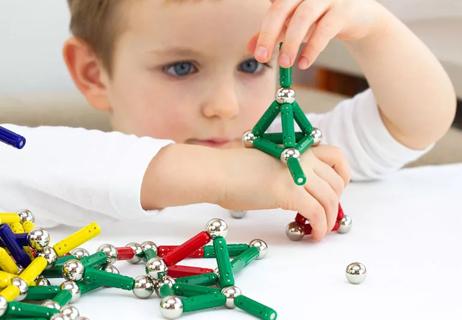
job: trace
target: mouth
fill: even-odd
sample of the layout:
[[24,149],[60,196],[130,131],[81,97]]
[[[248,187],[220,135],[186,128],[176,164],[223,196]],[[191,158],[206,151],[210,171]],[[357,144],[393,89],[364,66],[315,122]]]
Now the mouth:
[[188,139],[185,143],[201,145],[216,148],[225,147],[236,140],[236,139],[216,138],[213,138],[209,139]]

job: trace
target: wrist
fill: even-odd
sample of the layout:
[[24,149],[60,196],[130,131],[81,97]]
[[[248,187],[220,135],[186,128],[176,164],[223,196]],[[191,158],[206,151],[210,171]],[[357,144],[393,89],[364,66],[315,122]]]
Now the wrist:
[[220,191],[220,184],[223,180],[220,165],[219,165],[221,150],[201,146],[181,144],[173,144],[163,148],[152,160],[145,174],[142,187],[142,204],[144,209],[157,209],[171,206],[175,206],[206,202],[209,203],[217,203]]
[[251,148],[234,148],[221,150],[220,158],[221,172],[219,176],[219,184],[217,196],[215,203],[224,208],[236,210],[248,210],[268,208],[276,207],[270,203],[274,200],[267,191],[262,192],[262,190],[271,190],[274,181],[278,181],[277,177],[282,168],[285,175],[285,170],[277,160],[258,150]]
[[360,36],[351,38],[343,39],[345,44],[351,49],[353,49],[376,44],[380,39],[390,31],[390,27],[396,24],[399,20],[384,7],[380,4],[374,1],[371,5],[372,6],[370,10],[369,19],[372,21],[369,23],[367,28],[363,28],[365,31]]

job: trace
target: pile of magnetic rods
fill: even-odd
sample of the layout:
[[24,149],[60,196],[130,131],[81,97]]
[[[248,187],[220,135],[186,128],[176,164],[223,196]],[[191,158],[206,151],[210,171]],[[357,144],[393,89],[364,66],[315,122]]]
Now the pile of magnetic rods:
[[[238,308],[260,319],[277,319],[276,311],[244,295],[235,284],[234,276],[251,262],[264,256],[268,247],[264,240],[253,240],[248,244],[227,244],[225,239],[228,229],[226,222],[217,218],[210,220],[205,229],[180,245],[157,245],[150,241],[139,244],[133,242],[121,247],[105,244],[99,247],[96,253],[91,254],[80,246],[100,233],[100,227],[95,223],[91,223],[51,246],[49,233],[45,229],[35,228],[34,219],[30,211],[24,210],[17,213],[0,213],[0,319],[13,319],[17,318],[83,320],[77,309],[71,304],[77,301],[79,297],[100,288],[109,287],[132,291],[137,298],[148,299],[154,292],[161,298],[160,305],[161,314],[168,319],[176,319],[184,313],[223,306],[230,308]],[[145,263],[146,274],[134,278],[120,274],[113,262],[125,260],[131,263]],[[187,258],[216,258],[217,269],[181,265],[177,263]],[[61,285],[51,285],[50,278],[63,278]],[[25,303],[32,300],[36,303]]]

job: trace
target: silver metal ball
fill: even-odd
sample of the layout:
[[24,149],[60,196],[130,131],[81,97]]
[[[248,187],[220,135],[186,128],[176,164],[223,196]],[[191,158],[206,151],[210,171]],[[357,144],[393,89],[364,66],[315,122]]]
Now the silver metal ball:
[[50,240],[50,235],[47,230],[42,229],[38,229],[32,230],[28,235],[28,242],[30,243],[31,247],[37,250],[38,251],[42,251],[44,247],[45,247],[49,246]]
[[120,274],[120,272],[117,267],[112,264],[108,264],[102,269],[105,271],[109,273],[116,274]]
[[117,251],[116,247],[110,244],[102,244],[104,245],[99,246],[97,250],[98,252],[102,252],[106,255],[108,264],[109,263],[113,263],[117,261],[118,254]]
[[[148,250],[153,250],[156,254],[157,256],[157,246],[154,242],[150,241],[143,241],[145,242],[141,243],[141,251],[144,252]],[[148,260],[147,259],[146,255],[142,255],[142,260],[144,261]]]
[[241,219],[246,216],[247,212],[248,211],[243,211],[239,210],[237,211],[231,210],[230,213],[231,216],[236,219]]
[[235,306],[234,299],[238,296],[242,294],[241,289],[235,286],[230,286],[222,289],[221,292],[226,298],[226,302],[225,306],[228,308],[232,309],[236,307]]
[[226,237],[228,230],[228,226],[227,224],[224,220],[217,218],[216,218],[209,220],[206,226],[206,230],[212,238],[214,238],[218,236],[225,237]]
[[50,286],[51,284],[49,280],[45,277],[41,275],[37,277],[36,282],[36,286]]
[[133,293],[136,297],[142,299],[146,299],[153,295],[154,289],[154,283],[149,276],[145,275],[140,275],[135,278],[134,288],[133,289]]
[[53,309],[60,310],[61,306],[56,302],[52,300],[48,300],[44,301],[41,305],[45,307],[47,307]]
[[70,305],[68,305],[61,308],[60,313],[69,320],[76,320],[80,317],[80,313],[78,309],[74,306]]
[[65,262],[62,269],[63,271],[63,277],[67,280],[78,281],[82,279],[84,275],[85,269],[84,265],[78,260],[76,259],[72,259]]
[[143,250],[140,244],[135,242],[130,242],[125,246],[131,248],[135,253],[136,254],[132,258],[127,261],[132,264],[136,264],[140,262],[142,260],[141,257]]
[[276,93],[275,99],[279,104],[283,104],[285,103],[290,104],[294,102],[296,97],[295,92],[293,89],[289,88],[279,88]]
[[352,220],[350,216],[348,215],[344,215],[344,217],[340,220],[339,225],[337,232],[342,234],[347,233],[351,230],[352,224]]
[[27,294],[28,290],[28,285],[26,282],[26,281],[19,277],[16,277],[11,280],[11,284],[19,289],[19,293],[20,292],[18,296],[15,300],[18,301],[20,301],[24,300]]
[[152,249],[157,252],[157,245],[152,241],[145,241],[140,244],[142,252],[147,250]]
[[0,296],[0,317],[1,317],[5,314],[7,309],[8,309],[8,301],[2,296]]
[[52,247],[46,246],[48,247],[44,247],[42,251],[38,253],[38,255],[43,257],[47,260],[48,266],[47,264],[47,269],[51,268],[57,259],[58,257],[56,252]]
[[267,243],[264,241],[260,239],[253,239],[249,244],[250,247],[255,247],[259,249],[259,255],[257,259],[261,259],[265,257],[267,253],[268,247]]
[[146,241],[141,243],[141,248],[143,252],[151,249],[155,251],[157,255],[157,249],[158,249],[156,244],[152,241]]
[[181,300],[181,299],[176,296],[169,296],[162,298],[160,304],[160,308],[162,316],[167,319],[174,319],[178,318],[182,315],[183,311],[183,304]]
[[166,273],[168,268],[162,258],[158,257],[155,257],[146,262],[146,273],[151,277],[154,279],[160,279],[161,277],[160,273]]
[[70,320],[69,318],[60,313],[57,313],[53,315],[50,318],[50,320]]
[[81,259],[90,255],[89,251],[83,248],[82,248],[78,247],[80,248],[76,248],[70,251],[70,255],[74,256],[75,258],[80,260]]
[[313,128],[312,133],[311,131],[311,136],[313,139],[313,146],[316,146],[320,144],[322,139],[322,132],[321,130],[317,128]]
[[304,231],[302,227],[298,225],[295,221],[288,223],[286,230],[286,234],[289,239],[293,241],[299,241],[303,239],[304,235]]
[[154,282],[154,288],[157,295],[158,296],[160,297],[160,288],[165,285],[168,285],[171,289],[175,283],[175,279],[169,276],[165,276],[158,280],[159,281]]
[[77,283],[73,281],[67,280],[69,281],[64,281],[60,286],[61,290],[66,290],[70,292],[72,297],[71,302],[75,302],[79,299],[81,295],[81,291]]
[[348,281],[353,284],[359,284],[363,282],[365,280],[367,272],[365,265],[359,262],[354,262],[349,264],[346,268],[345,274]]
[[17,212],[20,218],[21,223],[23,223],[27,221],[34,222],[35,222],[35,218],[31,211],[27,209],[24,209]]
[[301,154],[300,153],[297,149],[293,148],[287,148],[286,150],[285,148],[281,154],[280,159],[285,165],[289,159],[290,158],[294,158],[299,159]]
[[253,147],[253,143],[256,138],[256,136],[251,132],[253,131],[246,131],[242,136],[241,140],[243,145],[248,148],[249,148]]

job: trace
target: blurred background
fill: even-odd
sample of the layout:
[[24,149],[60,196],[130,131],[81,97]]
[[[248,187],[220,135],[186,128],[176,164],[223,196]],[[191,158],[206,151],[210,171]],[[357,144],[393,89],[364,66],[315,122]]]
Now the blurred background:
[[[32,126],[43,125],[64,125],[109,130],[109,124],[105,116],[89,107],[72,83],[61,57],[61,45],[68,36],[69,15],[66,1],[46,0],[35,1],[25,0],[1,0],[0,8],[0,123],[13,123]],[[412,165],[433,164],[462,162],[462,0],[381,0],[379,1],[409,26],[431,49],[442,63],[453,81],[459,100],[458,112],[452,129],[435,147],[431,152]],[[310,70],[302,73],[296,72],[295,77],[298,99],[301,105],[311,112],[327,112],[338,102],[363,90],[368,87],[360,69],[340,43],[333,41]]]

